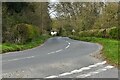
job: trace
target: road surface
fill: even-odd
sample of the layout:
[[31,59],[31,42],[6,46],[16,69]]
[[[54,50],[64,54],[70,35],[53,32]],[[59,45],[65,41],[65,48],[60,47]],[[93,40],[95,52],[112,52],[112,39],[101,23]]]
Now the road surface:
[[102,46],[98,44],[80,41],[70,39],[66,37],[54,37],[49,39],[41,46],[39,46],[35,48],[27,50],[15,52],[12,52],[6,53],[2,55],[2,69],[3,75],[1,75],[5,78],[118,78],[118,71],[115,67],[108,64],[107,63],[106,61],[100,60],[92,56],[91,55],[99,53],[102,47]]

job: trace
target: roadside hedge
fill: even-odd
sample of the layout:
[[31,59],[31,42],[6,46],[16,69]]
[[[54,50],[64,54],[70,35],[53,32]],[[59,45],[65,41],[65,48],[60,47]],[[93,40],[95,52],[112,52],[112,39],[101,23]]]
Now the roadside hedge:
[[111,27],[113,28],[103,29],[96,29],[84,31],[79,32],[79,36],[82,37],[98,37],[107,38],[116,39],[120,39],[120,38],[119,34],[120,30],[118,27]]
[[40,36],[36,38],[30,42],[29,42],[25,44],[20,44],[10,43],[6,43],[0,44],[0,49],[1,53],[0,54],[2,54],[8,52],[20,51],[33,48],[39,46],[43,43],[49,38],[51,37],[48,35],[40,35]]
[[110,30],[109,33],[110,37],[113,38],[118,39],[116,38],[120,39],[120,38],[119,34],[120,30],[119,28],[114,28]]
[[39,36],[39,28],[35,26],[27,24],[22,23],[20,24],[15,25],[14,29],[13,30],[14,35],[13,38],[14,36],[13,40],[14,38],[13,42],[16,43],[25,44],[23,43],[29,42]]

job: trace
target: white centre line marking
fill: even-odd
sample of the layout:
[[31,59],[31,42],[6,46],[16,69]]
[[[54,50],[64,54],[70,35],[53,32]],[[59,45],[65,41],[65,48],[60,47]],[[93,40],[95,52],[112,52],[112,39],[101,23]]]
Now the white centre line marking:
[[[11,61],[15,61],[19,60],[26,59],[34,58],[36,56],[29,56],[29,57],[17,58],[5,61],[1,61],[4,62]],[[46,54],[52,54],[57,53],[63,51],[63,49],[62,49],[48,53]],[[68,44],[66,48],[66,49],[70,47],[70,43],[67,41],[66,41]]]
[[69,45],[71,44],[69,43],[68,43]]
[[[34,56],[29,56],[31,57],[27,57],[19,58],[8,60],[7,61],[14,61],[25,59],[28,59],[36,57]],[[7,62],[5,61],[3,61],[1,62]]]
[[68,44],[65,49],[69,48],[70,46],[70,42],[66,41]]
[[69,44],[66,48],[66,49],[70,47]]
[[47,54],[52,54],[57,53],[63,51],[63,49],[59,49],[61,50],[54,51]]
[[51,52],[47,54],[52,54],[56,52]]
[[[62,49],[48,53],[46,54],[53,54],[63,51],[63,49]],[[68,45],[64,48],[67,49],[70,47],[70,42],[66,41]]]
[[62,49],[61,49],[59,50],[55,51],[58,52],[62,51]]

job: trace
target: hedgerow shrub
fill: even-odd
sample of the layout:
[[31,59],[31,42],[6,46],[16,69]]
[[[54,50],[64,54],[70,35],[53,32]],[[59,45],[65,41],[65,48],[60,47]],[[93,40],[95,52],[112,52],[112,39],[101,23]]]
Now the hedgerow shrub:
[[119,34],[120,29],[118,28],[112,28],[109,32],[110,38],[120,39]]
[[14,35],[14,40],[12,40],[16,43],[23,43],[21,44],[28,42],[29,42],[34,39],[34,38],[39,36],[39,31],[38,27],[27,24],[21,23],[22,24],[18,24],[14,27],[13,31]]
[[113,28],[103,29],[96,29],[84,31],[79,32],[79,36],[82,37],[96,37],[109,38],[116,39],[120,39],[119,35],[120,29],[116,27],[111,27]]

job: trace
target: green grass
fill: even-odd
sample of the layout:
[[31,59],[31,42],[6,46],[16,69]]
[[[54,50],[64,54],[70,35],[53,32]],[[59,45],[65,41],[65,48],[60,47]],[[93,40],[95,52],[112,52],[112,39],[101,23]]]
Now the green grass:
[[50,37],[48,36],[42,36],[38,38],[37,38],[32,41],[25,44],[14,44],[8,43],[4,43],[1,45],[0,46],[1,51],[2,49],[2,54],[8,52],[19,51],[32,48],[38,46],[44,42],[46,41],[44,40],[46,40]]
[[[102,55],[105,60],[108,60],[106,61],[118,67],[118,48],[120,52],[120,49],[118,47],[118,42],[120,41],[111,39],[103,38],[89,37],[82,37],[80,38],[73,38],[75,39],[84,41],[98,43],[104,46],[103,47]],[[120,55],[120,54],[119,53],[119,55]]]

